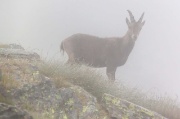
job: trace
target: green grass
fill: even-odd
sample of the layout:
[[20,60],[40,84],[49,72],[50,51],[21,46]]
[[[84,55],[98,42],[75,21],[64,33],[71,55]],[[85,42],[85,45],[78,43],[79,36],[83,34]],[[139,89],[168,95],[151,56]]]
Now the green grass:
[[167,95],[156,94],[152,94],[145,92],[142,90],[135,87],[129,87],[120,82],[118,83],[113,83],[107,80],[108,79],[97,70],[89,67],[78,65],[72,65],[64,64],[63,62],[55,61],[46,61],[40,65],[40,72],[45,75],[52,78],[56,82],[56,86],[60,88],[63,87],[68,87],[72,85],[72,84],[81,86],[82,87],[93,95],[100,101],[102,96],[104,93],[108,93],[121,98],[129,101],[139,105],[156,112],[163,115],[164,116],[171,119],[179,119],[180,117],[180,105],[178,101],[178,98],[173,98]]

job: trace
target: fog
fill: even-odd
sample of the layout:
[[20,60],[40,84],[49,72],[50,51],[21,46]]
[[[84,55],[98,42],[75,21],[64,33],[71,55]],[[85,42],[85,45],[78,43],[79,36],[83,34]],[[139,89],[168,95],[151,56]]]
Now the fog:
[[125,17],[129,17],[127,11],[128,9],[132,11],[136,19],[138,19],[144,11],[145,13],[144,19],[146,22],[143,28],[132,52],[127,62],[123,67],[119,67],[116,75],[117,79],[127,83],[147,90],[151,90],[157,92],[167,93],[171,95],[176,95],[180,96],[180,43],[180,34],[179,30],[180,26],[180,17],[179,13],[180,9],[179,7],[180,1],[176,0],[110,0],[0,0],[0,43],[16,43],[21,45],[27,49],[34,51],[45,57],[49,57],[59,56],[60,58],[59,46],[62,40],[75,33],[82,33],[89,34],[101,37],[123,36],[127,30],[127,26],[125,21]]

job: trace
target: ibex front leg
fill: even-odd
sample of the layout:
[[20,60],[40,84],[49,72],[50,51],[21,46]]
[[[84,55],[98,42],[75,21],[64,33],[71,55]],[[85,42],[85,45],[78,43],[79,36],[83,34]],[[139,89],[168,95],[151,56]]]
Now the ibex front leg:
[[115,81],[115,74],[117,67],[112,66],[108,66],[106,69],[106,73],[108,77],[109,80],[111,81]]

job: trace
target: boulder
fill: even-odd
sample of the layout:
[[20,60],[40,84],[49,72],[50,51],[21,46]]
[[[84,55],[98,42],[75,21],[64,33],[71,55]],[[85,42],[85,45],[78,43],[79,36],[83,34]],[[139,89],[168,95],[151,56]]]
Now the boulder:
[[32,83],[24,85],[22,88],[16,89],[12,92],[12,97],[14,97],[16,104],[20,106],[20,107],[24,107],[24,104],[29,106],[27,107],[34,110],[34,111],[41,112],[53,112],[59,107],[59,103],[62,102],[61,96],[58,89],[55,86],[55,85],[52,80],[46,77],[39,74],[34,74],[34,79],[35,77],[37,81],[36,83]]
[[61,96],[63,100],[60,107],[60,114],[59,118],[62,119],[99,119],[98,114],[97,102],[95,97],[94,97],[90,94],[80,87],[76,86],[75,86],[68,88],[64,88],[60,90]]
[[134,104],[125,100],[118,98],[108,94],[104,94],[102,98],[102,104],[104,108],[108,111],[109,115],[111,118],[112,119],[168,119],[160,115],[155,112],[151,111],[140,106]]
[[0,57],[13,58],[22,58],[31,59],[35,59],[37,60],[38,59],[39,61],[40,57],[37,53],[24,50],[24,48],[19,45],[13,44],[8,44],[10,45],[6,45],[6,47],[4,47],[0,48]]
[[33,119],[32,116],[31,116],[25,111],[21,110],[16,107],[2,103],[0,103],[0,119]]
[[10,44],[9,43],[8,48],[13,49],[19,49],[24,50],[24,48],[20,45],[16,44],[12,43],[14,44]]
[[39,74],[34,75],[38,79],[35,79],[40,81],[35,84],[27,84],[25,85],[21,88],[16,90],[13,94],[13,96],[16,100],[16,104],[23,108],[24,104],[28,104],[29,108],[33,108],[34,111],[40,112],[43,114],[49,113],[47,114],[52,116],[51,117],[51,118],[60,119],[96,119],[98,118],[98,114],[97,103],[96,98],[94,97],[83,89],[81,87],[75,86],[59,89],[56,88],[55,85],[52,80]]

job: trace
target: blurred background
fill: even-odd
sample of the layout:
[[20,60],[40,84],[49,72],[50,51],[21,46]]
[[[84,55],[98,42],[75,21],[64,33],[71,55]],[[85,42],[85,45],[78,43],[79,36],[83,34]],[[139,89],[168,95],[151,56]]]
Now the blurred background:
[[180,96],[180,34],[179,27],[180,29],[180,6],[180,1],[176,0],[153,0],[149,1],[141,0],[91,0],[87,1],[83,0],[0,0],[0,43],[16,43],[22,45],[25,49],[37,52],[42,56],[50,59],[52,58],[63,59],[63,55],[60,55],[59,46],[61,41],[73,34],[78,33],[82,33],[89,34],[101,37],[123,36],[127,30],[125,18],[129,16],[127,12],[128,9],[132,11],[136,19],[138,19],[144,11],[145,13],[144,19],[146,22],[143,28],[132,52],[126,64],[122,67],[118,68],[116,75],[117,79],[130,85],[138,87],[148,91],[158,92],[163,94],[166,93],[173,96]]

